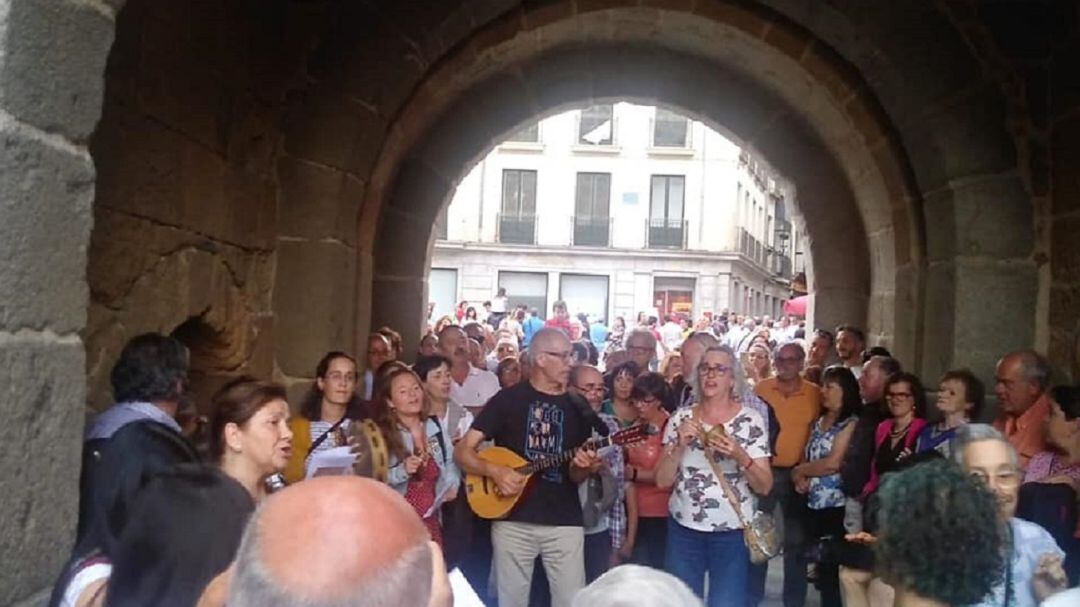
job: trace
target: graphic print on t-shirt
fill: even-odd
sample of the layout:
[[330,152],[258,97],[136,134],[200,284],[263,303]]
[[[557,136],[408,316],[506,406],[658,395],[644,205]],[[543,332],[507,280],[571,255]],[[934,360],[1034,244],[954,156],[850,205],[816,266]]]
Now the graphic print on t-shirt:
[[[558,455],[563,449],[564,427],[564,412],[556,406],[543,401],[534,401],[529,405],[528,422],[525,450],[525,457],[533,462],[548,456]],[[549,469],[543,472],[542,479],[556,483],[563,483],[562,466]]]

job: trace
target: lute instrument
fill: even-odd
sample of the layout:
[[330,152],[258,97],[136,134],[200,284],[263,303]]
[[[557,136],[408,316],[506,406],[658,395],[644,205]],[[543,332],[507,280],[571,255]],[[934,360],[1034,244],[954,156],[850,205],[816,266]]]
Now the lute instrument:
[[537,473],[560,466],[573,459],[576,452],[583,447],[597,450],[612,445],[627,445],[642,441],[648,436],[657,432],[655,428],[646,424],[632,426],[606,437],[591,439],[577,448],[545,456],[531,461],[504,447],[490,447],[478,452],[478,457],[487,462],[511,468],[526,478],[525,487],[521,492],[513,495],[502,495],[497,489],[497,485],[493,478],[480,475],[468,474],[465,480],[466,496],[470,507],[477,516],[487,519],[500,519],[506,517],[529,491]]

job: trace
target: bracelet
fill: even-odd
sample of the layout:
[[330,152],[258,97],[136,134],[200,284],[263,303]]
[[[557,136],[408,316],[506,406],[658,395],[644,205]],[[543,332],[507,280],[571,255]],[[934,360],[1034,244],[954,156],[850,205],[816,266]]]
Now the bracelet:
[[753,467],[754,463],[754,459],[751,457],[749,457],[747,462],[745,465],[741,466],[744,471],[748,471]]

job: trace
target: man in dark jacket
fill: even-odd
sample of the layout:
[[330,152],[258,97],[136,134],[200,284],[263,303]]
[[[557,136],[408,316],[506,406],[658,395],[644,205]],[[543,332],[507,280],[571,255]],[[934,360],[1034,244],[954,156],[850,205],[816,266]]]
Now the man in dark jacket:
[[[98,416],[89,427],[85,438],[80,486],[79,543],[93,530],[100,534],[102,525],[113,527],[124,522],[126,515],[124,506],[143,481],[144,477],[182,462],[199,461],[196,451],[180,433],[180,427],[175,418],[187,391],[188,351],[177,339],[156,334],[145,334],[133,338],[125,347],[110,375],[116,404]],[[99,536],[96,542],[100,549],[103,538]]]
[[884,403],[884,389],[888,378],[902,370],[900,363],[894,358],[882,356],[874,356],[864,365],[862,375],[858,378],[863,405],[841,466],[841,478],[845,495],[853,499],[858,497],[869,479],[875,447],[874,443],[876,427],[888,417],[888,410]]

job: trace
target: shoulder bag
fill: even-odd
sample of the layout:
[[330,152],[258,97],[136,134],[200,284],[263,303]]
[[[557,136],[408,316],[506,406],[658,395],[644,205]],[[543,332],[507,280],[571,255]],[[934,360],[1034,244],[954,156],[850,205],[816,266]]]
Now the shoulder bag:
[[[711,451],[706,447],[705,457],[718,481],[726,498],[733,509],[743,529],[745,543],[750,555],[750,561],[755,564],[761,564],[780,554],[782,545],[782,537],[771,514],[756,510],[751,520],[747,521],[743,514],[739,503],[722,469],[712,456]],[[708,445],[708,432],[701,437],[703,445]],[[699,411],[695,411],[694,416],[698,417]],[[724,432],[722,425],[717,426]]]

